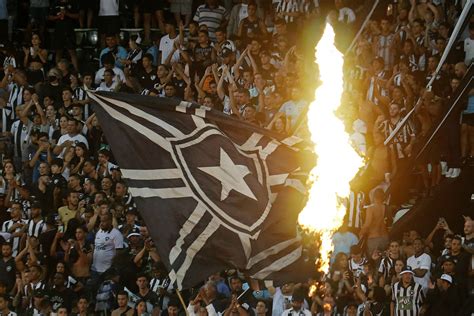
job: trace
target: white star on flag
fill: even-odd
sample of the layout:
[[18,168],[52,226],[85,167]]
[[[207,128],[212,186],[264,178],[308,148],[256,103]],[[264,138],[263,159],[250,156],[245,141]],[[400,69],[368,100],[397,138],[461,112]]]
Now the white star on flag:
[[252,199],[257,200],[257,199],[243,178],[250,173],[248,167],[244,165],[236,165],[231,159],[227,153],[221,148],[220,151],[220,166],[208,167],[200,167],[199,169],[204,172],[210,175],[220,181],[222,186],[221,195],[221,201],[225,200],[228,196],[231,190],[234,190]]

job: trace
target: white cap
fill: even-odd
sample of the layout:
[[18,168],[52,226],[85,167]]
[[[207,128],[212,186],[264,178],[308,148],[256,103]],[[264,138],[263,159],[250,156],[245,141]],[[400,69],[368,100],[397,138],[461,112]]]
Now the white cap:
[[442,280],[444,280],[450,283],[451,285],[452,283],[452,277],[450,275],[446,274],[442,274],[440,278]]

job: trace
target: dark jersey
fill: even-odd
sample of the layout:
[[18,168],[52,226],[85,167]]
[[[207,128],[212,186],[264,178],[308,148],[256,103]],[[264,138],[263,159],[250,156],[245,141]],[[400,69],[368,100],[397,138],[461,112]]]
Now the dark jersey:
[[76,14],[79,12],[78,3],[76,0],[56,0],[50,8],[50,16],[62,16],[62,18],[55,21],[55,27],[56,31],[61,30],[65,31],[73,29],[76,25],[76,20],[64,15],[64,13],[69,13]]

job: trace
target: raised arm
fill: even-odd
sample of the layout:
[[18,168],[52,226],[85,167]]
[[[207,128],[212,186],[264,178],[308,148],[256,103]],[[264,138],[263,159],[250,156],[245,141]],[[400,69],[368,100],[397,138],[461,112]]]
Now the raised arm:
[[189,85],[191,84],[191,80],[184,72],[182,68],[181,64],[177,63],[172,65],[173,68],[176,73],[181,76],[188,86]]
[[411,6],[408,17],[410,24],[417,18],[416,1],[414,0],[410,0]]
[[241,115],[236,103],[236,101],[234,95],[235,93],[238,89],[235,83],[233,83],[229,85],[229,93],[230,103],[232,110],[233,114],[234,114],[239,118],[241,118]]
[[39,115],[41,120],[41,125],[45,125],[47,122],[46,116],[43,109],[40,104],[38,95],[36,93],[32,95],[32,100],[34,103],[36,111]]
[[220,100],[224,100],[225,96],[224,85],[224,80],[228,72],[228,70],[227,65],[223,65],[223,71],[222,75],[219,79],[217,86],[217,93]]
[[208,66],[205,70],[205,72],[203,76],[199,82],[199,87],[202,89],[204,85],[206,78],[210,75],[211,71],[211,66]]
[[233,67],[233,73],[235,74],[235,78],[239,78],[240,76],[240,67],[245,57],[248,54],[249,48],[248,46],[242,53],[239,57],[234,66]]

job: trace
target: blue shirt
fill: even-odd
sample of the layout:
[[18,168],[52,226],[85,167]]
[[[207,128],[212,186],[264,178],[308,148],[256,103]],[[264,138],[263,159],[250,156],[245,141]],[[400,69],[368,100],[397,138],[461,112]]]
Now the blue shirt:
[[469,95],[467,107],[465,111],[464,110],[464,114],[474,114],[474,95],[470,96]]
[[0,0],[0,20],[7,20],[8,18],[7,1],[8,0]]
[[333,254],[331,260],[332,263],[338,253],[342,252],[348,255],[349,255],[351,246],[359,244],[358,243],[358,237],[354,234],[350,232],[340,233],[342,232],[337,232],[333,235],[332,240],[334,247]]
[[226,297],[230,297],[231,295],[230,289],[224,281],[225,280],[222,280],[217,283],[217,289],[218,293],[219,293]]
[[[120,59],[127,59],[127,54],[128,56],[126,49],[121,46],[117,46],[117,52],[115,58],[116,58],[115,65],[117,67],[121,69],[125,68],[124,67],[120,61]],[[102,56],[110,52],[110,49],[107,47],[101,51],[99,59],[100,63],[100,67],[103,67],[102,62]]]
[[152,55],[153,57],[153,65],[156,66],[158,65],[158,57],[159,49],[157,45],[153,45],[148,49],[146,53],[148,53]]

